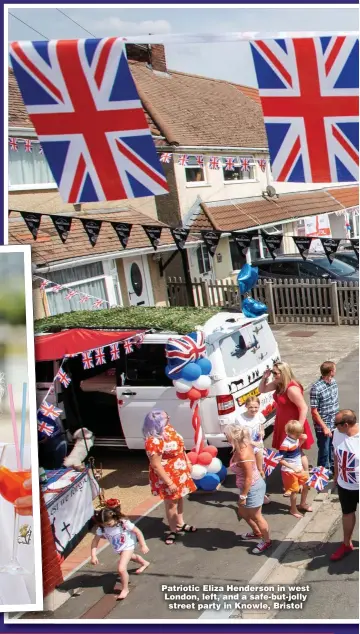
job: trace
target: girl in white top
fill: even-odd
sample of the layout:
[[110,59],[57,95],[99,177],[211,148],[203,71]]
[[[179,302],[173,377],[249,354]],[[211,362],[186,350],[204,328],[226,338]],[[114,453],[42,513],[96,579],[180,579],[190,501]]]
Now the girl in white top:
[[91,545],[91,562],[94,566],[99,563],[96,554],[98,545],[101,538],[107,539],[114,550],[119,556],[118,570],[122,585],[121,593],[117,596],[117,600],[121,600],[126,598],[129,592],[129,576],[127,570],[128,565],[131,560],[141,564],[135,573],[140,574],[151,564],[133,551],[139,541],[140,548],[143,554],[149,553],[149,549],[146,544],[143,533],[129,520],[121,513],[120,503],[118,506],[112,508],[106,507],[95,513],[95,520],[98,526]]

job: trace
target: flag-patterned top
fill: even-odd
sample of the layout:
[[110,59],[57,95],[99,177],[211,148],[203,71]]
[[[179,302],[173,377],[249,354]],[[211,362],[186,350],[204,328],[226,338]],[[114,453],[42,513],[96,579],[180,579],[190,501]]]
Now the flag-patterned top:
[[347,483],[354,484],[358,484],[358,469],[356,469],[356,454],[343,449],[338,448],[336,451],[336,455],[338,460],[338,465],[339,475],[342,480]]
[[359,43],[356,37],[335,36],[327,37],[256,41],[251,44],[269,146],[274,181],[309,182],[325,183],[358,180],[359,128],[359,105],[358,101],[359,75]]
[[163,194],[169,191],[137,91],[128,65],[121,38],[114,38],[26,42],[12,42],[10,46],[11,62],[22,96],[55,180],[64,201],[69,203],[124,199]]

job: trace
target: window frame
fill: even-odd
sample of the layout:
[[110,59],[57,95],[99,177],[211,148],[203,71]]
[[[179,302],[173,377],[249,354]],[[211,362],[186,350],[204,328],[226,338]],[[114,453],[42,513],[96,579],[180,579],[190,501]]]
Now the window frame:
[[[208,179],[208,177],[206,167],[206,161],[204,156],[204,163],[203,167],[194,165],[184,165],[184,172],[186,187],[200,187],[209,186]],[[186,178],[186,170],[188,169],[198,169],[202,170],[204,180],[198,181],[187,181]],[[196,155],[194,154],[190,154],[189,153],[188,158],[192,157],[196,159]]]
[[[212,271],[212,266],[211,257],[209,252],[204,244],[202,244],[197,247],[196,251],[197,263],[200,276],[201,275],[206,275]],[[206,258],[204,256],[204,252],[206,252],[208,260],[209,266],[207,270],[205,266],[204,266]],[[201,272],[199,264],[199,251],[201,254],[202,265],[203,271]]]
[[[10,159],[8,162],[8,191],[12,192],[19,191],[49,190],[58,190],[57,182],[34,183],[24,184],[12,184],[10,177]],[[13,137],[21,139],[34,141],[39,142],[36,132],[32,129],[22,128],[8,128],[8,137]],[[46,161],[45,155],[43,153],[43,159]]]
[[[236,159],[241,158],[250,158],[250,166],[253,171],[253,178],[243,179],[225,180],[225,172],[224,157],[221,158],[221,162],[222,176],[224,185],[232,185],[237,184],[252,183],[259,182],[259,179],[257,177],[257,171],[256,173],[257,166],[254,155],[248,155],[244,156],[238,155],[236,156],[232,157]],[[240,167],[240,164],[235,160],[235,167]]]

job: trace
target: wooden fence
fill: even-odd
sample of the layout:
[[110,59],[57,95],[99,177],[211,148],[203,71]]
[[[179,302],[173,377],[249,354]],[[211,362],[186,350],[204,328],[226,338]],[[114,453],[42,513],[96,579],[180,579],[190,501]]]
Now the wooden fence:
[[[339,282],[321,279],[293,279],[287,280],[261,279],[251,293],[255,299],[266,304],[269,314],[269,320],[271,324],[290,323],[324,324],[337,325],[359,325],[358,305],[359,301],[359,282]],[[192,283],[192,290],[195,306],[241,307],[241,299],[237,283],[230,278],[211,282],[195,279]],[[180,278],[169,278],[167,283],[169,306],[185,306],[189,304],[185,281]]]

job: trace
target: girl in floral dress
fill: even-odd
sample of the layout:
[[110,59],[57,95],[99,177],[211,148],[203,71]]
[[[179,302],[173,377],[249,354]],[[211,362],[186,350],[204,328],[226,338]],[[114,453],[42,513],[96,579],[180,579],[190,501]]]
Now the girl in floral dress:
[[183,513],[183,498],[197,489],[191,477],[191,464],[188,460],[185,452],[183,439],[170,424],[168,413],[158,410],[154,410],[146,416],[143,426],[143,435],[145,439],[145,448],[150,464],[149,477],[152,494],[160,497],[164,502],[166,515],[171,532],[164,541],[168,545],[174,544],[179,532],[196,532],[196,528],[184,522]]

